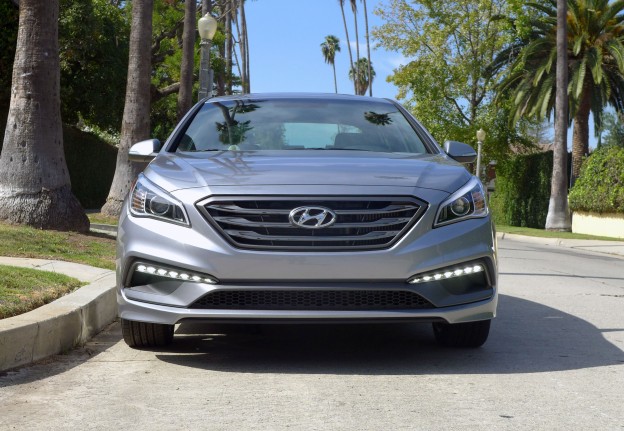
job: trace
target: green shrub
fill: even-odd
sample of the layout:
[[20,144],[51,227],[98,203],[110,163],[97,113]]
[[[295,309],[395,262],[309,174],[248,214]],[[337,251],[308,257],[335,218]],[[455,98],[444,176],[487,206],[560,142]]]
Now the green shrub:
[[527,155],[517,155],[497,165],[496,180],[496,192],[492,195],[490,204],[495,222],[512,226],[539,228],[544,228],[547,214],[550,194],[553,157],[552,152]]
[[116,164],[117,149],[103,140],[92,134],[81,131],[70,126],[63,126],[65,156],[71,180],[72,190],[85,209],[100,209],[105,202],[111,186]]
[[584,211],[602,213],[624,213],[624,148],[611,145],[596,150],[584,161],[580,174],[569,194],[569,206],[572,211]]

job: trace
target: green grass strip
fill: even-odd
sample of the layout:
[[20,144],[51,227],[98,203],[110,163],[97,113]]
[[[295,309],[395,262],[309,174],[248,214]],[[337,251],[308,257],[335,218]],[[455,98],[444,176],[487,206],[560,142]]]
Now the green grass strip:
[[540,229],[502,225],[497,224],[496,227],[497,232],[537,237],[548,238],[573,239],[590,240],[620,241],[619,239],[610,237],[605,237],[581,234],[569,232],[551,231]]
[[74,278],[61,274],[27,268],[0,265],[0,320],[30,311],[54,300],[86,284]]
[[107,269],[115,269],[115,239],[95,234],[86,235],[77,233],[35,229],[30,227],[17,226],[0,223],[0,256],[25,257],[69,261]]

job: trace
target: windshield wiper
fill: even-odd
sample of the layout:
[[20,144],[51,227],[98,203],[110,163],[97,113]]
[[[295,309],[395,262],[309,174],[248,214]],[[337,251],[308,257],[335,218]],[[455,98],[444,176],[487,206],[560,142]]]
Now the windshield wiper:
[[357,148],[333,148],[334,150],[343,151],[373,151],[373,150]]

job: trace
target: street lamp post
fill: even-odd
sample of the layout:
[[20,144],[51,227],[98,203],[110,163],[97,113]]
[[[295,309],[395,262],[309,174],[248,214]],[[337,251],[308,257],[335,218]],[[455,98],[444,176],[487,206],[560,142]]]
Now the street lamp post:
[[476,133],[477,140],[478,144],[477,159],[476,171],[476,175],[479,179],[481,176],[481,172],[480,170],[481,166],[481,162],[482,144],[486,137],[486,133],[483,129],[479,129]]
[[201,41],[200,44],[201,49],[200,54],[200,61],[199,80],[200,86],[198,94],[198,99],[200,100],[212,94],[213,78],[213,72],[210,68],[210,52],[211,42],[217,30],[217,21],[207,13],[203,17],[198,20],[198,30]]

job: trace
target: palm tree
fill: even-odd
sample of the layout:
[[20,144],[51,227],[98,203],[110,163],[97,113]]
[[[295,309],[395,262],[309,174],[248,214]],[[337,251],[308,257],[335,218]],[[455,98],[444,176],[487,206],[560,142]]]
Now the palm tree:
[[[347,41],[347,45],[349,54],[350,66],[351,71],[354,67],[353,58],[350,43],[349,36],[344,10],[344,6],[345,0],[338,0],[341,8],[342,15],[344,28],[345,30],[345,34]],[[355,88],[355,82],[354,84],[354,90]]]
[[[358,25],[357,14],[357,0],[350,0],[351,7],[353,14],[354,18],[355,34],[356,56],[356,63],[360,62],[359,43]],[[360,67],[355,67],[356,77],[355,84],[356,82],[356,94],[360,94],[357,90],[357,82],[363,81],[356,75],[360,74]]]
[[[366,58],[360,58],[356,63],[354,68],[349,71],[349,79],[355,82],[356,92],[357,95],[365,95],[367,90],[371,84],[376,74],[373,68],[369,63]],[[369,69],[371,74],[369,79]]]
[[130,39],[128,73],[126,95],[121,130],[120,144],[118,151],[115,174],[107,200],[101,211],[105,214],[115,216],[120,214],[123,201],[142,167],[128,159],[128,151],[134,143],[147,139],[150,133],[150,94],[151,72],[151,51],[153,0],[133,0],[132,5],[132,21]]
[[[364,13],[366,33],[367,54],[368,64],[368,75],[371,76],[371,64],[370,47],[369,30],[368,19],[367,8],[367,4],[366,0],[362,0],[364,7]],[[369,87],[369,96],[373,96],[372,89],[372,81]]]
[[335,56],[336,52],[340,52],[339,40],[336,36],[332,35],[327,35],[325,41],[320,45],[321,49],[324,59],[327,64],[331,64],[333,68],[334,81],[335,87],[335,92],[338,93],[337,87],[337,83],[335,65]]
[[195,37],[196,25],[196,1],[187,1],[185,4],[185,10],[183,32],[182,38],[183,42],[180,77],[180,88],[178,93],[177,114],[177,120],[180,121],[192,105],[193,80],[194,60]]
[[[610,2],[606,0],[567,0],[567,62],[569,74],[567,89],[570,111],[568,118],[574,120],[572,159],[572,182],[578,177],[583,157],[588,153],[589,129],[588,123],[590,112],[594,115],[595,125],[599,128],[605,105],[612,105],[619,111],[624,110],[624,13],[624,1]],[[511,89],[515,121],[522,116],[542,118],[550,116],[554,107],[554,95],[556,87],[555,64],[557,57],[557,15],[556,0],[550,0],[550,6],[530,5],[542,13],[541,17],[531,20],[533,30],[528,38],[502,52],[494,63],[495,69],[511,62],[511,72],[499,88],[503,91]]]
[[82,207],[71,191],[71,185],[64,154],[60,102],[60,75],[58,37],[59,0],[21,0],[19,7],[19,24],[15,57],[13,67],[11,97],[2,151],[0,155],[0,219],[45,229],[88,231],[89,222]]
[[556,34],[557,64],[556,72],[555,129],[555,138],[553,156],[553,166],[551,186],[551,193],[545,227],[548,230],[571,230],[571,222],[567,200],[567,140],[568,108],[567,87],[568,83],[567,52],[567,27],[566,23],[567,13],[567,0],[557,0],[557,30]]

